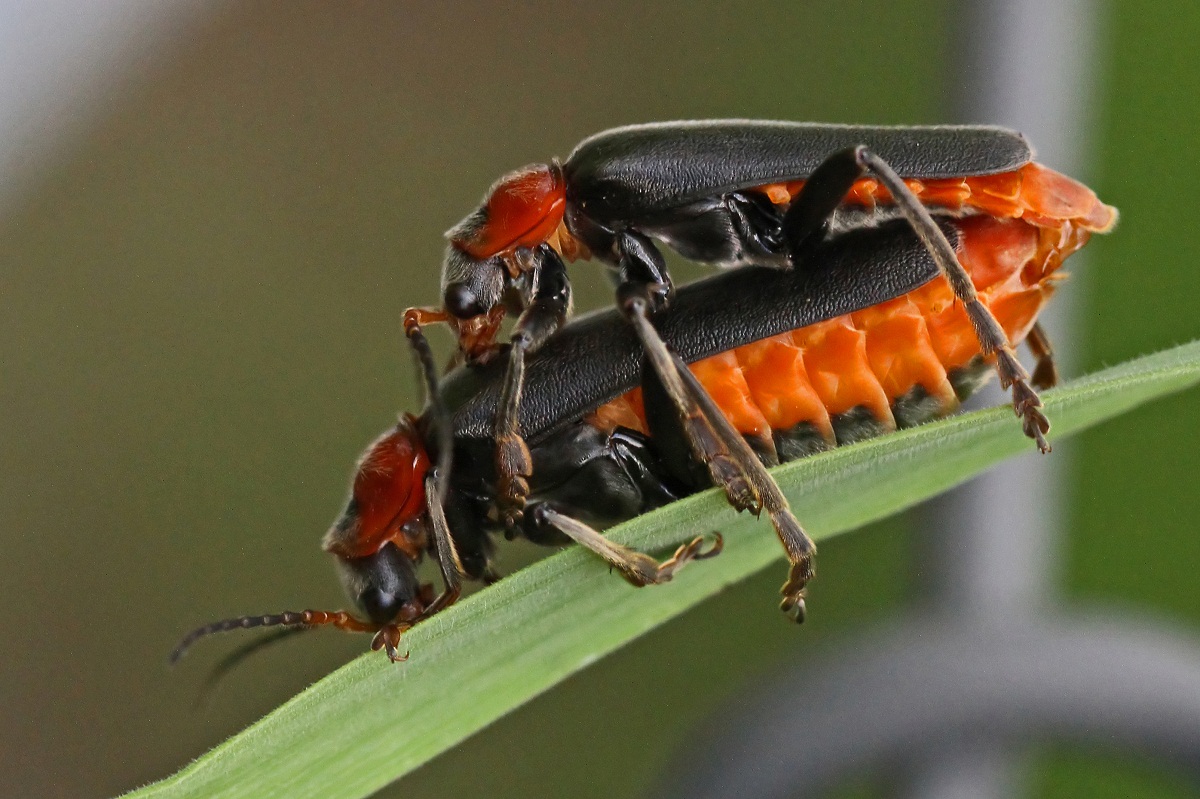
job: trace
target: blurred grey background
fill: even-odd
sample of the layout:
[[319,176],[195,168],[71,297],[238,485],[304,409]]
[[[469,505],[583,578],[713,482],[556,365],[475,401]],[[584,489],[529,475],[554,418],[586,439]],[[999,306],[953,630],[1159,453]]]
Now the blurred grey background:
[[[962,2],[652,3],[254,4],[110,3],[0,3],[0,404],[6,422],[0,446],[0,782],[11,796],[107,796],[166,775],[365,648],[363,637],[316,634],[285,643],[245,664],[198,707],[205,672],[229,643],[200,650],[172,672],[164,658],[179,635],[196,623],[237,613],[343,604],[319,538],[339,507],[354,458],[371,437],[421,400],[400,336],[399,311],[435,299],[442,235],[504,170],[566,152],[584,135],[622,123],[662,119],[731,116],[893,123],[943,122],[962,112]],[[804,662],[861,625],[905,617],[924,584],[914,521],[897,520],[825,544],[808,626],[791,630],[771,607],[778,575],[756,577],[606,659],[387,789],[382,796],[632,796],[646,790],[697,721],[783,664]],[[1200,6],[1122,2],[1098,4],[1102,24],[1087,68],[1095,90],[1089,163],[1068,165],[1122,211],[1120,230],[1090,247],[1086,283],[1071,285],[1078,331],[1070,358],[1081,372],[1195,337],[1200,278],[1191,202],[1200,167],[1190,150],[1200,117]],[[1063,461],[1064,539],[1056,576],[1069,603],[1116,602],[1194,627],[1200,624],[1197,452],[1200,399],[1192,392],[1055,446]],[[1047,743],[1031,762],[1030,796],[1190,796],[1180,776],[1158,762]],[[583,306],[610,296],[602,277],[583,265],[573,270]],[[869,776],[844,795],[876,796]],[[510,568],[536,552],[513,546]]]

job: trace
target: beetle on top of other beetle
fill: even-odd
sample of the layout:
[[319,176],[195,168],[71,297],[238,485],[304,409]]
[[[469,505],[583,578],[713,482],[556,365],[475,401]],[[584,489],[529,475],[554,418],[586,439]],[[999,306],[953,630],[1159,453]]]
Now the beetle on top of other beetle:
[[[533,463],[518,422],[526,361],[563,323],[571,308],[571,289],[564,262],[594,257],[614,270],[619,308],[633,327],[681,417],[690,418],[690,439],[715,437],[710,420],[699,414],[651,320],[670,304],[674,288],[656,239],[691,260],[723,267],[752,265],[802,269],[814,248],[831,235],[900,215],[913,227],[967,314],[982,352],[992,362],[1027,435],[1046,453],[1049,424],[1034,387],[1053,383],[1052,374],[1035,374],[1031,384],[996,316],[979,298],[955,251],[930,214],[1023,220],[1056,246],[1076,248],[1092,233],[1111,230],[1118,215],[1081,184],[1034,162],[1030,146],[1018,132],[987,126],[863,126],[747,120],[709,120],[634,125],[601,132],[581,142],[564,162],[537,163],[506,175],[493,185],[478,208],[450,230],[442,275],[443,305],[439,308],[409,308],[405,315],[406,330],[428,322],[446,322],[456,331],[461,354],[470,362],[487,362],[500,352],[497,336],[506,312],[520,313],[511,336],[504,387],[494,418],[499,509],[510,525],[518,522],[526,502]],[[760,492],[731,476],[722,458],[708,464],[713,477],[738,508],[762,509]],[[1032,330],[1029,343],[1038,352],[1051,349],[1040,328]]]
[[[815,245],[804,270],[749,267],[686,285],[656,321],[683,394],[676,398],[639,334],[614,308],[573,321],[529,357],[525,400],[517,412],[533,458],[528,511],[511,524],[497,512],[501,476],[495,471],[494,417],[507,387],[504,361],[459,366],[440,381],[427,343],[416,325],[408,331],[420,357],[431,399],[421,416],[407,415],[369,446],[357,467],[348,503],[324,538],[357,611],[299,611],[232,618],[199,627],[180,641],[173,660],[199,638],[221,631],[268,626],[298,630],[321,626],[374,633],[373,647],[401,661],[400,635],[458,598],[461,577],[492,581],[492,536],[502,532],[549,544],[573,540],[603,558],[636,586],[666,582],[687,562],[716,553],[698,537],[684,543],[664,562],[611,541],[598,530],[712,485],[755,491],[776,528],[791,566],[781,606],[797,619],[804,614],[804,585],[813,574],[814,549],[765,467],[946,415],[991,374],[968,313],[946,284],[930,251],[904,222],[895,219],[872,228],[859,228]],[[1027,341],[1038,362],[1034,373],[1052,383],[1054,368],[1035,321],[1062,276],[1060,265],[1087,240],[1087,231],[1069,223],[1057,237],[1033,221],[978,215],[938,223],[981,298],[1012,342]],[[442,591],[420,581],[415,566],[428,553],[441,566]],[[1102,213],[1088,206],[1073,208],[1077,217]],[[714,437],[705,439],[698,417],[710,422]],[[675,406],[682,397],[690,412],[680,416]]]

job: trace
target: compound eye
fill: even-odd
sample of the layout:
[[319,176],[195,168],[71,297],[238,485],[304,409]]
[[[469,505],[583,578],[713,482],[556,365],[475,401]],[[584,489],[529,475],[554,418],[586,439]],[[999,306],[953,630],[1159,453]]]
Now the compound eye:
[[444,304],[447,311],[459,319],[468,319],[486,313],[488,310],[473,291],[465,283],[458,282],[447,285],[444,294]]

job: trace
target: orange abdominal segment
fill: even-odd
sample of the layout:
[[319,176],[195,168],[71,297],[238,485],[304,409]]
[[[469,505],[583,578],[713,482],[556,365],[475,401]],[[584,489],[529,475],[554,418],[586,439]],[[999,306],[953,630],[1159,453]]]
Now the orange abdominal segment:
[[[692,370],[739,432],[758,436],[769,430],[788,430],[806,421],[829,443],[833,444],[832,418],[857,408],[865,408],[884,430],[896,428],[893,406],[917,387],[938,405],[940,416],[953,411],[959,403],[948,375],[980,356],[979,342],[967,316],[944,280],[938,278],[905,295],[872,307],[756,342],[693,364]],[[959,259],[975,284],[982,302],[991,310],[1013,343],[1023,340],[1063,274],[1057,272],[1064,259],[1085,244],[1093,228],[1068,220],[1047,227],[1023,219],[976,215],[959,220]],[[607,430],[619,425],[647,433],[640,392],[635,390],[600,407],[590,421]],[[1089,226],[1103,216],[1088,208]]]
[[709,394],[739,431],[747,434],[770,435],[771,425],[753,399],[746,376],[742,370],[735,352],[729,351],[698,362],[692,367],[692,371],[706,388]]

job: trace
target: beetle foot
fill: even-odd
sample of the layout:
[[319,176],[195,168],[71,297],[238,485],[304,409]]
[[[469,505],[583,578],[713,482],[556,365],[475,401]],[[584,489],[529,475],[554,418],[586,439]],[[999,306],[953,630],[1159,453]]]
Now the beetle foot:
[[1017,380],[1012,385],[1012,401],[1015,414],[1022,419],[1022,425],[1025,435],[1035,441],[1040,452],[1044,454],[1051,452],[1051,448],[1045,437],[1050,428],[1050,422],[1042,410],[1042,401],[1034,389],[1025,380]]
[[1004,348],[996,353],[996,366],[1002,387],[1011,389],[1014,413],[1022,419],[1022,427],[1025,435],[1035,441],[1040,452],[1044,454],[1051,452],[1051,448],[1044,435],[1050,428],[1050,422],[1042,410],[1042,402],[1036,391],[1030,384],[1028,374],[1009,348]]
[[402,656],[398,652],[398,647],[401,637],[400,627],[394,624],[388,624],[379,629],[376,633],[371,644],[371,650],[376,651],[383,649],[391,662],[404,662],[409,658],[410,652],[405,652]]
[[812,557],[805,557],[791,565],[788,579],[780,590],[783,597],[780,606],[781,610],[795,623],[803,623],[806,617],[805,586],[815,575]]
[[1023,430],[1026,436],[1035,440],[1039,450],[1043,454],[1048,454],[1052,449],[1045,437],[1045,433],[1050,429],[1050,422],[1038,407],[1027,407],[1021,414],[1023,422]]
[[636,587],[641,587],[669,582],[679,570],[692,561],[706,559],[718,555],[723,549],[724,541],[720,533],[714,533],[713,543],[705,550],[705,536],[698,536],[688,543],[678,547],[672,557],[660,563],[651,556],[640,553],[633,553],[628,562],[618,567],[626,579]]

